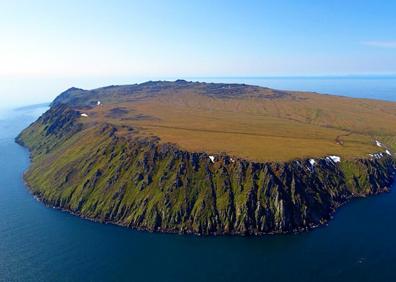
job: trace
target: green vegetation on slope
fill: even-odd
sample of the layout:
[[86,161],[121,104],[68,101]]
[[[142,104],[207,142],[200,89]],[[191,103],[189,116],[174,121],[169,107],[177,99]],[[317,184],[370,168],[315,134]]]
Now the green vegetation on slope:
[[[124,123],[125,110],[113,110],[105,123],[102,115],[109,114],[104,107],[90,106],[90,100],[86,98],[83,105],[73,103],[54,103],[52,108],[22,133],[16,140],[30,149],[32,154],[32,165],[26,173],[25,178],[33,193],[47,204],[70,211],[84,217],[141,229],[175,232],[187,232],[203,234],[253,234],[289,232],[308,229],[327,221],[335,209],[353,197],[359,197],[387,191],[392,181],[395,168],[394,159],[387,155],[379,158],[349,159],[337,163],[327,158],[316,158],[314,164],[305,158],[284,162],[257,162],[240,157],[236,154],[231,157],[226,153],[213,154],[213,163],[207,152],[197,152],[181,149],[178,145],[166,143],[145,128],[135,126],[140,121],[155,121],[152,115],[135,112],[131,123]],[[81,117],[82,112],[88,112],[88,118]]]

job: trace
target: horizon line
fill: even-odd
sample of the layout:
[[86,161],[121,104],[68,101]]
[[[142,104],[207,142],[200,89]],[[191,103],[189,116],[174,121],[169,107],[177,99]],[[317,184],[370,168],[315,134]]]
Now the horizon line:
[[90,78],[102,78],[106,77],[111,78],[119,78],[144,79],[151,80],[158,79],[156,80],[176,79],[211,79],[209,78],[215,79],[244,78],[248,79],[263,78],[297,78],[396,78],[396,73],[375,73],[357,74],[351,73],[349,74],[285,74],[273,75],[269,74],[257,75],[179,75],[145,75],[123,74],[99,75],[50,75],[51,76],[43,75],[16,75],[12,74],[8,75],[0,75],[0,79],[9,78],[22,79],[20,78],[34,79],[39,78],[43,79],[50,78],[79,78],[83,79]]

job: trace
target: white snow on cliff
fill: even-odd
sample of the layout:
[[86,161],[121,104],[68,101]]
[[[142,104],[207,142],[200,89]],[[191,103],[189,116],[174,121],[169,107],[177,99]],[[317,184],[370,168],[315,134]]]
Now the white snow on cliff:
[[338,156],[330,156],[325,158],[327,159],[325,160],[330,160],[335,163],[337,163],[341,162],[341,158]]

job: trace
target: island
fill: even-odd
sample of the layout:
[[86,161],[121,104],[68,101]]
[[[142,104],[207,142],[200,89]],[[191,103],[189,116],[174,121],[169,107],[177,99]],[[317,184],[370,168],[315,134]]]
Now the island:
[[17,142],[30,150],[32,164],[23,176],[33,195],[49,206],[61,209],[84,218],[141,230],[204,235],[237,234],[242,235],[253,235],[297,232],[311,229],[326,223],[337,209],[352,199],[387,192],[391,187],[396,169],[393,153],[396,149],[396,103],[378,100],[358,99],[314,93],[276,90],[252,85],[176,81],[151,81],[139,84],[106,87],[90,90],[71,88],[59,95],[47,111],[16,138]]

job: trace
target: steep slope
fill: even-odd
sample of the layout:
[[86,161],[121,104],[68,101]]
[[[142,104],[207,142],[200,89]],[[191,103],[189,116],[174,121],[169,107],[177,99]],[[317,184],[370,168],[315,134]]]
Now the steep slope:
[[[34,194],[48,204],[94,220],[148,230],[205,234],[254,234],[290,232],[308,229],[326,222],[337,207],[354,197],[361,197],[388,191],[394,177],[395,163],[391,155],[393,127],[384,122],[385,126],[374,133],[368,123],[357,135],[368,139],[367,143],[351,138],[352,132],[336,140],[333,134],[343,130],[318,126],[322,121],[309,122],[295,121],[288,128],[282,127],[283,113],[271,116],[270,109],[262,110],[266,103],[276,101],[277,107],[295,102],[302,108],[310,106],[300,98],[306,95],[320,96],[315,94],[297,94],[244,85],[207,85],[179,81],[175,82],[154,82],[131,86],[109,87],[91,92],[72,88],[53,101],[52,108],[19,135],[16,141],[32,150],[32,165],[24,176]],[[197,132],[198,142],[200,134],[222,134],[224,138],[236,135],[253,138],[263,137],[252,128],[261,128],[263,124],[255,120],[254,111],[267,112],[263,122],[276,127],[267,133],[268,138],[293,138],[293,134],[309,143],[309,139],[329,135],[335,147],[340,146],[346,153],[342,157],[323,155],[321,148],[310,158],[303,154],[290,160],[269,159],[266,154],[247,157],[237,150],[232,154],[226,150],[212,151],[186,149],[182,142],[167,142],[166,136],[180,136],[167,133],[176,122],[184,123],[182,138],[189,131]],[[386,114],[381,118],[393,116],[393,103],[324,96],[332,102],[343,99],[349,102],[373,104]],[[352,153],[361,157],[348,157],[345,143],[360,144],[374,155],[370,156],[363,150]],[[298,134],[299,130],[291,132],[286,129],[306,125],[313,130]],[[183,109],[189,105],[194,107],[193,118],[186,116]],[[377,137],[386,132],[381,140],[389,141],[386,146],[364,131],[369,131]],[[289,122],[298,119],[298,110],[288,112],[294,119],[283,119]],[[217,120],[211,124],[201,122],[207,117]],[[239,118],[245,115],[252,116],[252,120]],[[255,99],[264,100],[259,107]],[[236,108],[230,116],[226,112]],[[248,125],[238,129],[242,122]]]

